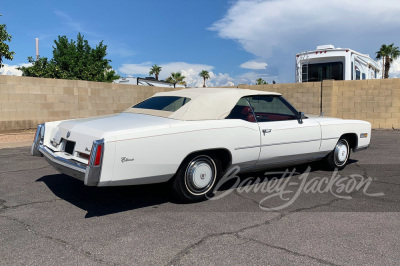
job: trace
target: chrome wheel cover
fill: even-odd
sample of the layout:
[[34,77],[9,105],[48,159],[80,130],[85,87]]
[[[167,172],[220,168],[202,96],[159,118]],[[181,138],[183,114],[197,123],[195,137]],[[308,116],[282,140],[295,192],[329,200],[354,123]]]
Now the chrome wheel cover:
[[347,162],[349,155],[349,146],[347,141],[343,139],[342,140],[338,140],[340,141],[336,144],[334,151],[334,156],[335,164],[340,167],[341,166],[342,166]]
[[185,183],[186,187],[191,194],[196,195],[202,195],[207,193],[212,187],[215,182],[217,172],[215,162],[208,156],[202,155],[193,159],[188,165],[186,169],[185,176]]

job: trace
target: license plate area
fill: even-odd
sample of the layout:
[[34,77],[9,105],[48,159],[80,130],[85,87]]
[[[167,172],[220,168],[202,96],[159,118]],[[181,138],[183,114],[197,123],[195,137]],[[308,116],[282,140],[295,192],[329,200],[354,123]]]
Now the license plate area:
[[75,146],[75,142],[66,140],[63,141],[65,141],[64,148],[64,152],[72,155],[74,151]]

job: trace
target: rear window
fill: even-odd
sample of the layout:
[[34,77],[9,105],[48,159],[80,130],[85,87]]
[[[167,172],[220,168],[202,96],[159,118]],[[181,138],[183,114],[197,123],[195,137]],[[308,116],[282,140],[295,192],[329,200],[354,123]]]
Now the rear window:
[[190,98],[174,96],[160,96],[158,97],[153,97],[146,100],[132,107],[133,108],[147,109],[165,111],[174,112],[190,101]]

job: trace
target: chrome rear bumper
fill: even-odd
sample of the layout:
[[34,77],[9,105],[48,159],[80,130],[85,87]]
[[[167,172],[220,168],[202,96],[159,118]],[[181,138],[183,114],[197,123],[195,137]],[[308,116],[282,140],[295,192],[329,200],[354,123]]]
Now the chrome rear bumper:
[[[34,141],[31,148],[31,156],[44,156],[46,161],[59,172],[78,179],[84,182],[84,185],[89,186],[98,186],[100,181],[103,157],[104,149],[104,139],[94,141],[92,149],[98,158],[98,164],[95,163],[94,157],[90,160],[88,165],[84,163],[71,159],[65,157],[67,156],[58,156],[63,155],[63,151],[54,152],[42,143],[44,143],[45,125],[43,124],[38,125],[38,126]],[[97,155],[97,150],[99,145],[101,145],[100,153]]]
[[87,166],[86,165],[73,160],[63,158],[63,157],[58,156],[46,147],[42,145],[38,146],[38,150],[45,158],[48,163],[58,171],[61,173],[74,177],[82,181],[85,181],[85,177],[86,171]]

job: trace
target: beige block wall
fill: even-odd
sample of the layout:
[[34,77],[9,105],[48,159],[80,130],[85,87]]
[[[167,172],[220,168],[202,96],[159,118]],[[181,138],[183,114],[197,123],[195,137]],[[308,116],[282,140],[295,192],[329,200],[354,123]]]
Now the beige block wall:
[[322,94],[322,111],[325,116],[342,118],[347,119],[354,119],[365,120],[371,123],[374,129],[400,129],[400,79],[378,79],[374,80],[342,81],[326,80],[319,82],[284,84],[248,85],[239,85],[240,88],[244,88],[268,91],[275,91],[280,93],[300,111],[310,114],[320,114],[321,108],[321,92]]
[[[34,128],[40,123],[47,121],[53,121],[118,113],[158,92],[172,90],[167,88],[82,81],[62,80],[26,77],[6,76],[0,75],[0,131],[5,131]],[[340,81],[326,80],[322,82],[257,85],[239,85],[238,87],[258,90],[279,92],[295,106],[298,110],[308,114],[320,114],[321,108],[321,93],[322,95],[322,110],[325,116],[353,119],[359,119],[371,122],[373,127],[377,129],[400,129],[400,79],[388,79],[386,80]]]
[[38,78],[27,77],[7,76],[0,75],[0,131],[6,131],[24,129],[36,128],[37,124],[47,121],[53,121],[118,113],[135,104],[151,96],[157,92],[170,90],[172,89],[166,88],[95,82]]

